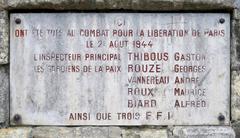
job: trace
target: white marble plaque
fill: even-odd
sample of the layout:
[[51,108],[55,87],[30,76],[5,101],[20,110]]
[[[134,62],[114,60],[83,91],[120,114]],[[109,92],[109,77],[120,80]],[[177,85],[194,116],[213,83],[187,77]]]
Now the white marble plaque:
[[10,115],[12,125],[211,125],[229,125],[230,103],[230,15],[223,13],[11,13],[10,18]]

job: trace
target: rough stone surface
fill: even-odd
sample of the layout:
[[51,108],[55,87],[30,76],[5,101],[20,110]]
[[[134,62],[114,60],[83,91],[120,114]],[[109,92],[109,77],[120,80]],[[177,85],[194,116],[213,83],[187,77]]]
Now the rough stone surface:
[[9,48],[8,33],[9,29],[8,20],[8,12],[6,11],[0,11],[0,64],[4,64],[8,63],[8,54]]
[[231,57],[231,71],[232,69],[231,78],[231,115],[233,124],[233,128],[236,134],[236,138],[240,137],[240,121],[239,123],[240,117],[240,75],[239,69],[240,71],[240,36],[240,13],[239,9],[240,5],[240,1],[238,0],[235,3],[238,8],[233,10],[232,26],[232,31]]
[[34,128],[28,127],[13,127],[15,128],[1,129],[0,130],[0,138],[73,138],[77,137],[86,138],[92,137],[90,138],[114,138],[121,137],[121,129],[117,127],[38,127]]
[[232,83],[232,96],[231,94],[232,98],[231,103],[232,120],[235,120],[236,121],[240,119],[240,72],[238,71],[232,71],[232,79],[231,77]]
[[0,127],[4,127],[4,126],[8,125],[9,115],[9,69],[8,65],[6,65],[2,66],[4,65],[0,66]]
[[37,138],[73,138],[77,137],[86,138],[90,137],[93,138],[116,138],[121,137],[121,129],[118,127],[67,127],[36,127],[38,128],[34,128],[31,134],[32,137]]
[[82,138],[234,138],[235,134],[232,128],[228,126],[223,126],[219,127],[177,127],[173,128],[173,133],[168,133],[169,129],[165,128],[161,128],[155,127],[156,128],[142,127],[135,127],[131,128],[121,127],[123,128],[117,127],[38,127],[34,128],[28,127],[16,127],[5,129],[0,129],[0,138],[57,138],[73,138],[77,137]]
[[90,0],[36,0],[2,0],[2,6],[0,6],[6,9],[56,9],[60,10],[69,9],[85,10],[108,9],[118,9],[141,10],[168,10],[166,11],[173,10],[203,10],[226,9],[233,9],[239,3],[235,1],[237,0],[196,0],[192,1],[188,0]]
[[233,16],[231,23],[232,25],[231,30],[232,34],[230,35],[232,35],[231,48],[231,59],[232,65],[231,63],[232,70],[240,70],[240,36],[239,38],[240,34],[240,10],[238,9],[234,9],[233,11],[232,18]]
[[199,126],[195,127],[194,126],[190,127],[175,127],[173,131],[173,137],[176,138],[235,138],[235,134],[233,129],[231,127],[227,126],[215,126],[217,127],[211,126],[207,127]]
[[0,138],[10,138],[14,137],[29,138],[29,137],[34,138],[73,138],[77,137],[82,138],[147,138],[145,137],[152,138],[167,138],[167,129],[161,129],[141,128],[131,128],[131,129],[116,127],[39,127],[33,128],[27,127],[29,128],[21,127],[14,127],[16,128],[0,129]]
[[232,128],[233,128],[235,132],[236,138],[239,138],[240,136],[240,122],[237,122],[232,124]]
[[127,129],[123,130],[122,137],[123,138],[166,138],[168,137],[167,133],[167,129],[152,129],[146,128],[144,129],[135,128],[131,129]]
[[30,138],[30,133],[31,135],[30,131],[31,133],[31,128],[29,127],[27,128],[14,128],[0,129],[0,138]]

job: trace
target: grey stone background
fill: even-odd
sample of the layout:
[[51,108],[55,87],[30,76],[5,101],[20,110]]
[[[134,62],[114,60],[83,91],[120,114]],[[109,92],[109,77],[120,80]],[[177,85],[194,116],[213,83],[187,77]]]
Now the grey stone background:
[[[65,138],[74,137],[94,137],[98,138],[105,137],[119,137],[142,138],[148,137],[157,138],[216,138],[227,138],[240,137],[240,0],[0,0],[0,78],[0,138],[46,138],[67,137]],[[134,12],[145,11],[150,12],[173,11],[177,12],[181,11],[194,12],[227,12],[231,13],[231,126],[171,126],[161,127],[153,126],[131,127],[93,127],[89,126],[83,127],[48,127],[44,126],[34,127],[13,127],[9,126],[9,36],[8,34],[9,30],[8,17],[10,12],[17,11],[23,11],[27,12],[38,11],[57,11],[93,11],[97,12],[102,11],[106,12],[110,11],[123,12],[129,11]]]

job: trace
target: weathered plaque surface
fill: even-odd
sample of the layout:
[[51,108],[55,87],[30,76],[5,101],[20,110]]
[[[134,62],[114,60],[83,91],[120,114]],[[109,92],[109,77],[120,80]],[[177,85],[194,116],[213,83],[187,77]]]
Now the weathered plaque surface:
[[10,115],[12,124],[23,125],[208,125],[229,124],[230,74],[230,35],[229,14],[200,13],[83,13],[18,13],[11,14],[10,25],[10,76],[11,90]]

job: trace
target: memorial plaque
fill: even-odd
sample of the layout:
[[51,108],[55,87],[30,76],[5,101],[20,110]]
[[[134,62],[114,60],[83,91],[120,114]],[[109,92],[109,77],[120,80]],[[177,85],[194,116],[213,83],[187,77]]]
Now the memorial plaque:
[[208,125],[229,124],[230,88],[230,15],[223,13],[11,13],[10,18],[10,108],[11,125],[18,125]]

